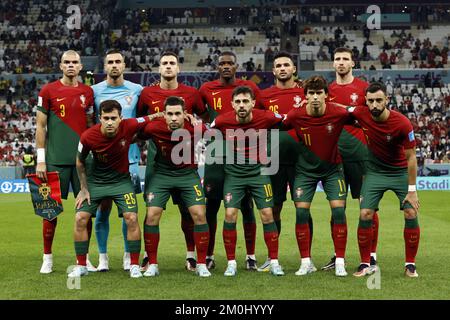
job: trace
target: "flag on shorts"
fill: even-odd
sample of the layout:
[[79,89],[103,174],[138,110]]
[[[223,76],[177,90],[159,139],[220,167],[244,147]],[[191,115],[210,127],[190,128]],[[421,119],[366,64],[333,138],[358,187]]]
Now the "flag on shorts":
[[60,181],[58,172],[47,172],[47,182],[44,182],[39,179],[36,174],[29,174],[26,176],[29,182],[29,187],[35,214],[45,219],[50,221],[57,217],[63,210],[63,207],[61,197]]

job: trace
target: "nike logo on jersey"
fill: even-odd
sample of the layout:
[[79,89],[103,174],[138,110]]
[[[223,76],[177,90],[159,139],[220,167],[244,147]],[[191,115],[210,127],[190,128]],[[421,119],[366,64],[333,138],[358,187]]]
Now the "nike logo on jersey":
[[273,99],[275,100],[269,100],[270,103],[276,102],[278,99]]
[[214,96],[220,93],[220,91],[218,92],[212,92],[213,97]]
[[301,131],[309,129],[309,127],[301,127],[300,130],[303,130]]
[[58,103],[60,101],[67,99],[65,98],[58,98],[56,99]]
[[336,99],[336,97],[330,97],[328,101],[332,101]]
[[155,101],[152,101],[152,105],[155,104],[159,103],[161,101],[159,100]]

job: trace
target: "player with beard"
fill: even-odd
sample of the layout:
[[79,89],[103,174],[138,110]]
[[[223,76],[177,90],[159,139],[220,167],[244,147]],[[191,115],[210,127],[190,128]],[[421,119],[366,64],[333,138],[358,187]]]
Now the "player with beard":
[[[253,81],[240,79],[236,79],[237,61],[236,56],[233,52],[225,51],[220,54],[218,60],[218,67],[219,79],[204,83],[199,90],[203,100],[207,104],[211,122],[219,115],[233,110],[232,103],[232,91],[239,86],[247,86],[251,88],[255,94],[257,107],[259,103],[259,89]],[[217,215],[220,208],[223,197],[224,171],[224,165],[216,163],[210,164],[206,158],[204,181],[205,194],[207,199],[206,214],[209,227],[210,238],[207,255],[207,268],[212,270],[215,266],[214,252],[215,244],[215,237],[217,226]],[[250,194],[246,194],[241,203],[241,211],[243,215],[244,237],[245,237],[247,254],[246,259],[246,266],[247,270],[256,270],[257,268],[255,253],[256,231],[256,225],[255,216],[253,210],[253,201]],[[216,157],[213,153],[211,156]]]
[[[185,102],[185,111],[190,114],[194,114],[200,117],[206,122],[208,121],[208,113],[197,89],[178,82],[178,75],[180,71],[178,56],[174,52],[167,51],[161,54],[159,70],[160,76],[160,81],[143,89],[138,105],[138,115],[150,115],[164,111],[164,102],[170,96],[177,96],[182,98]],[[181,215],[181,225],[185,238],[187,248],[185,268],[190,271],[196,271],[195,247],[194,234],[194,223],[188,210],[179,196],[175,195],[173,198],[174,204],[178,204]],[[147,161],[145,177],[145,186],[144,197],[147,202],[148,192],[147,187],[153,171],[154,161],[156,150],[155,144],[150,140],[148,146]],[[141,266],[144,272],[148,266],[148,257],[145,256]]]

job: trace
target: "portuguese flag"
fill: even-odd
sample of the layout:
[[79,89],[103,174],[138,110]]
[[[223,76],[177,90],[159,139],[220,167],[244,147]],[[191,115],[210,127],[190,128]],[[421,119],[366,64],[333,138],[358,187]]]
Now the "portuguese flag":
[[47,172],[47,182],[44,182],[39,179],[36,174],[29,174],[26,176],[29,182],[29,187],[35,214],[45,219],[50,221],[57,217],[63,210],[61,195],[59,175],[58,172]]

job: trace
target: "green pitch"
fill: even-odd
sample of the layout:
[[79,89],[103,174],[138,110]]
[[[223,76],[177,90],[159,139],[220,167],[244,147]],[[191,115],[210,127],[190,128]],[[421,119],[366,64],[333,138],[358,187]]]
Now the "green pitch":
[[[382,201],[380,211],[380,227],[378,251],[378,259],[381,272],[378,279],[373,278],[372,286],[380,289],[368,289],[367,278],[355,278],[351,276],[358,264],[359,258],[356,236],[358,214],[357,201],[351,200],[348,204],[347,216],[349,228],[347,251],[347,269],[349,276],[345,278],[336,278],[333,272],[320,271],[300,278],[294,275],[299,266],[299,254],[294,233],[295,211],[291,202],[287,203],[282,215],[282,232],[280,240],[280,261],[286,273],[285,277],[274,277],[267,273],[249,272],[245,270],[245,248],[241,218],[238,222],[238,244],[237,249],[238,275],[234,278],[223,277],[226,261],[222,238],[223,211],[219,213],[216,247],[216,267],[211,278],[201,279],[184,269],[185,253],[184,239],[180,226],[180,215],[171,204],[161,220],[161,238],[159,252],[160,277],[154,278],[129,279],[129,274],[121,269],[123,249],[120,221],[114,208],[110,221],[109,255],[111,271],[106,273],[93,273],[81,278],[79,290],[68,290],[66,269],[75,261],[72,234],[74,222],[73,197],[64,202],[65,212],[59,217],[53,249],[54,261],[54,273],[42,276],[39,272],[42,260],[42,221],[33,213],[29,195],[0,195],[1,205],[1,217],[0,232],[2,239],[0,246],[0,299],[214,299],[424,299],[449,299],[448,281],[450,216],[449,211],[450,194],[446,192],[419,192],[422,207],[420,212],[421,240],[417,261],[419,279],[404,278],[404,267],[403,215],[398,208],[398,203],[393,193],[389,192]],[[312,254],[315,265],[319,268],[329,260],[333,251],[329,225],[330,211],[323,194],[317,193],[311,210],[314,222],[314,236]],[[265,259],[266,255],[260,220],[258,220],[256,256],[260,265]],[[96,266],[98,257],[94,231],[90,249],[90,259]],[[140,196],[140,224],[142,225],[145,207]]]

